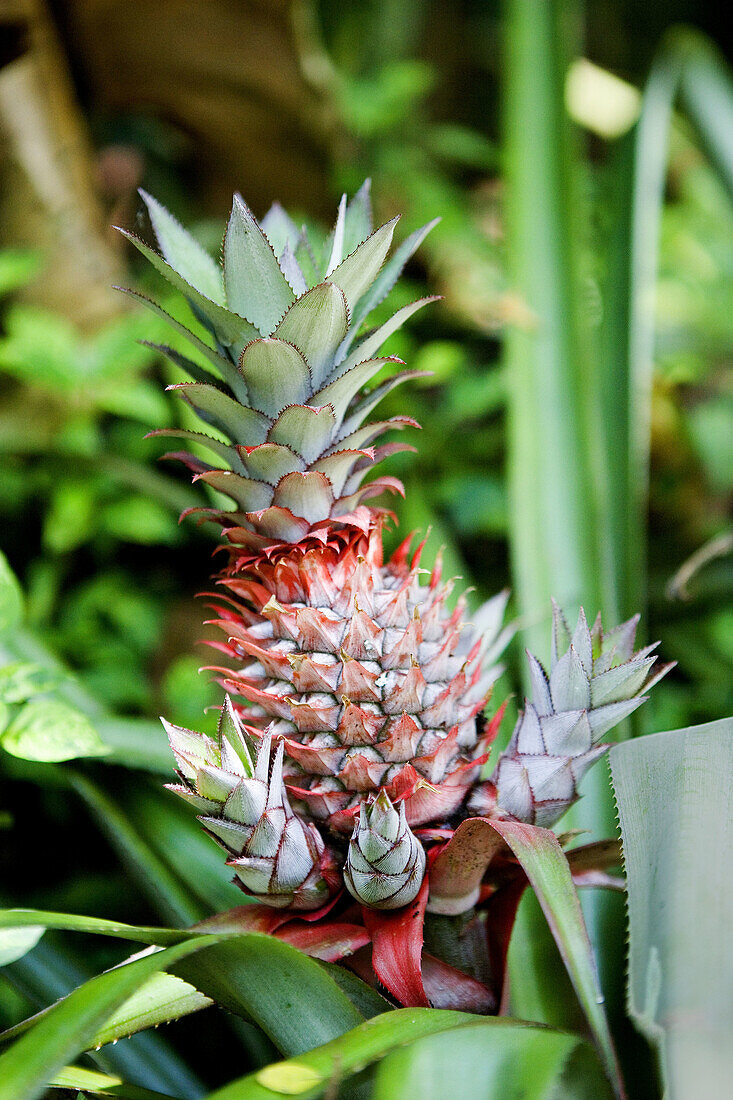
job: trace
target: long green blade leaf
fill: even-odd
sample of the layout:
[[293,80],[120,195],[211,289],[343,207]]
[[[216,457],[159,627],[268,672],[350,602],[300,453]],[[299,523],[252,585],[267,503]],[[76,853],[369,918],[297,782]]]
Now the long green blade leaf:
[[31,1100],[42,1093],[45,1086],[55,1073],[84,1049],[96,1031],[116,1008],[156,971],[173,964],[211,942],[209,937],[201,937],[145,957],[97,976],[74,991],[56,1005],[41,1021],[0,1056],[0,1100]]
[[567,860],[554,833],[548,830],[511,821],[497,821],[492,823],[517,857],[529,879],[549,924],[594,1037],[608,1077],[619,1095],[624,1095],[616,1055],[603,1005],[604,1001],[599,984],[592,950],[580,905]]
[[733,943],[730,932],[733,920],[733,718],[706,725],[643,737],[611,749],[611,767],[619,810],[628,887],[629,933],[629,1010],[645,1034],[660,1045],[669,1096],[681,1099],[727,1095],[733,1075]]
[[119,1077],[75,1066],[66,1066],[55,1075],[49,1086],[53,1088],[71,1089],[96,1095],[116,1097],[120,1100],[162,1100],[169,1095],[152,1091],[139,1086],[126,1083]]
[[283,1054],[295,1055],[334,1038],[363,1021],[363,1017],[348,997],[318,963],[275,937],[253,933],[216,944],[196,957],[183,960],[173,968],[176,974],[224,1007],[257,1023]]
[[[389,1054],[378,1067],[372,1100],[441,1100],[457,1093],[459,1082],[461,1100],[556,1100],[567,1061],[580,1040],[571,1034],[518,1025],[504,1020],[481,1021],[422,1039]],[[599,1067],[593,1080],[586,1083],[598,1095],[603,1095],[602,1075]]]
[[136,926],[88,916],[18,908],[0,910],[0,946],[11,940],[6,940],[9,931],[20,929],[51,929],[101,934],[150,945],[155,944],[159,946],[172,945],[198,936],[202,933],[192,929],[179,930],[145,926]]
[[[521,1060],[525,1053],[537,1055],[549,1052],[561,1068],[580,1041],[576,1037],[504,1018],[481,1019],[469,1014],[447,1010],[419,1009],[400,1009],[368,1021],[337,1039],[298,1057],[274,1064],[229,1084],[211,1094],[206,1100],[269,1100],[286,1095],[297,1096],[303,1100],[322,1095],[372,1063],[389,1055],[384,1072],[380,1069],[373,1094],[375,1098],[398,1097],[403,1100],[423,1094],[411,1090],[403,1075],[405,1064],[397,1053],[395,1063],[391,1063],[391,1052],[406,1049],[406,1062],[413,1064],[409,1054],[413,1049],[423,1051],[433,1037],[443,1039],[449,1051],[452,1039],[457,1042],[482,1082],[483,1068],[469,1051],[489,1033],[493,1037],[484,1041],[497,1052],[512,1049],[511,1076],[525,1083],[531,1079],[531,1069],[523,1072]],[[452,1077],[442,1092],[426,1092],[426,1096],[454,1096],[460,1083],[461,1095],[490,1096],[486,1092],[464,1093],[464,1088],[470,1080],[464,1072],[464,1062],[454,1056],[451,1061]],[[599,1074],[597,1095],[603,1096],[603,1082]],[[495,1095],[503,1100],[511,1094],[503,1091]],[[544,1096],[548,1093],[529,1092],[528,1097]]]

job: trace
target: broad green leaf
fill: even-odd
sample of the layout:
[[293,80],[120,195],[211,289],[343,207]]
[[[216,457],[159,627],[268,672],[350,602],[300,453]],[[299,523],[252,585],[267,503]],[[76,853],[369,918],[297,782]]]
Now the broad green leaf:
[[0,1056],[0,1100],[31,1100],[40,1095],[53,1075],[83,1050],[97,1030],[117,1007],[121,1004],[155,972],[173,964],[212,941],[208,937],[201,937],[146,956],[102,974],[85,983],[51,1008],[47,1015]]
[[[196,988],[173,994],[170,984],[156,982],[152,989],[155,999],[148,1007],[152,1016],[161,1009],[160,992],[171,998],[170,1010],[178,1011],[185,995],[187,1012],[205,1006],[194,990],[238,1015],[255,1021],[282,1052],[293,1055],[337,1037],[363,1021],[363,1017],[320,964],[275,937],[254,933],[237,934],[213,933],[138,957],[86,983],[37,1017],[27,1031],[22,1024],[12,1032],[20,1035],[6,1053],[0,1055],[0,1100],[29,1100],[57,1068],[106,1035],[113,1038],[117,1029],[134,1026],[128,1000],[160,971],[172,972]],[[2,1092],[6,1080],[29,1089]],[[184,959],[200,951],[199,964],[189,968]],[[133,1002],[133,1010],[145,1010],[144,994]]]
[[198,242],[178,221],[170,212],[145,191],[141,189],[140,194],[146,204],[152,225],[165,259],[196,289],[212,301],[220,305],[225,306],[222,273],[220,267]]
[[[409,1068],[409,1051],[428,1049],[433,1037],[443,1039],[452,1075],[443,1091],[426,1092],[425,1096],[475,1096],[485,1100],[494,1095],[483,1092],[464,1093],[464,1087],[469,1083],[463,1071],[463,1061],[450,1056],[451,1040],[455,1039],[462,1054],[465,1049],[479,1076],[486,1073],[470,1050],[487,1032],[492,1038],[484,1040],[487,1050],[494,1050],[494,1062],[498,1062],[505,1050],[512,1050],[511,1074],[526,1086],[532,1079],[532,1067],[523,1068],[523,1056],[541,1058],[558,1071],[552,1080],[556,1087],[567,1056],[580,1044],[577,1037],[503,1018],[483,1019],[459,1011],[425,1009],[399,1009],[369,1020],[337,1039],[292,1059],[271,1065],[216,1090],[206,1100],[274,1100],[278,1097],[296,1096],[304,1100],[323,1095],[370,1064],[387,1056],[384,1073],[378,1069],[374,1097],[409,1099],[423,1094],[393,1087],[392,1073],[404,1074]],[[406,1051],[406,1062],[391,1063],[392,1051]],[[558,1096],[558,1093],[527,1092],[526,1097]],[[496,1092],[496,1100],[504,1100],[513,1093]],[[535,1078],[542,1076],[542,1067],[534,1068]]]
[[121,1100],[165,1100],[170,1095],[152,1091],[124,1081],[118,1076],[114,1076],[77,1066],[66,1066],[55,1074],[53,1080],[49,1082],[49,1087],[80,1091],[85,1094],[115,1097]]
[[0,634],[8,633],[20,623],[23,615],[23,599],[21,589],[16,577],[11,569],[4,553],[0,550]]
[[346,333],[348,324],[348,311],[346,299],[342,290],[330,281],[318,285],[299,298],[287,312],[275,331],[276,337],[294,345],[303,356],[310,368],[314,387],[320,386],[331,368],[334,355]]
[[349,998],[361,1014],[368,1019],[387,1011],[391,1011],[393,1006],[375,989],[344,966],[334,963],[321,962],[321,966],[329,973],[335,982]]
[[651,735],[613,747],[609,758],[619,810],[628,890],[629,934],[629,1009],[641,1030],[660,1047],[669,1097],[681,1099],[727,1095],[733,1075],[733,943],[730,936],[733,919],[733,718],[701,726]]
[[251,212],[239,195],[235,195],[232,209],[223,244],[224,271],[227,299],[230,308],[246,318],[265,336],[270,335],[294,300],[294,295],[281,270],[271,246]]
[[183,960],[172,968],[173,972],[230,1011],[255,1021],[284,1055],[295,1055],[336,1037],[363,1021],[363,1017],[346,995],[318,963],[275,937],[252,933],[217,943],[198,957]]
[[97,757],[106,755],[110,750],[100,738],[93,724],[82,712],[62,701],[44,698],[28,702],[3,733],[0,743],[5,751],[22,759],[46,762],[58,762],[84,757]]
[[292,345],[281,340],[268,338],[251,342],[242,355],[240,367],[246,382],[252,405],[269,417],[275,417],[287,405],[304,403],[312,392],[310,374],[304,359]]
[[40,924],[15,925],[3,927],[2,918],[2,912],[0,912],[0,968],[21,958],[35,946],[45,931],[45,927]]
[[183,980],[165,972],[158,972],[118,1007],[97,1031],[90,1042],[90,1049],[97,1047],[177,1019],[211,1006],[214,1002]]
[[[391,1052],[377,1068],[372,1100],[439,1100],[460,1093],[461,1100],[556,1100],[566,1063],[580,1040],[570,1034],[530,1027],[494,1019],[474,1023],[424,1038]],[[603,1095],[603,1083],[599,1066],[595,1082],[587,1081],[588,1094]]]
[[129,767],[169,776],[174,766],[171,752],[163,727],[159,722],[141,718],[127,718],[106,717],[95,719],[95,726],[102,740],[109,749],[108,755],[104,758],[105,763],[122,764]]
[[40,665],[32,662],[15,662],[0,668],[0,701],[11,704],[26,702],[35,695],[50,691],[58,686],[62,678],[59,671],[44,668]]
[[[114,1011],[88,1041],[87,1048],[90,1052],[110,1043],[114,1044],[119,1040],[179,1019],[185,1016],[211,1006],[212,1000],[197,991],[194,987],[173,975],[158,971]],[[51,1005],[4,1032],[0,1034],[0,1046],[5,1046],[38,1024],[53,1009]]]
[[279,1096],[298,1096],[305,1100],[322,1094],[332,1079],[342,1080],[380,1058],[396,1047],[424,1036],[470,1022],[476,1018],[468,1014],[447,1010],[417,1009],[397,1009],[362,1023],[342,1036],[290,1059],[269,1066],[232,1082],[211,1094],[206,1100],[271,1100]]
[[549,830],[512,821],[493,821],[492,825],[511,848],[528,877],[548,922],[594,1037],[607,1074],[618,1093],[622,1092],[616,1055],[604,1009],[604,1000],[599,986],[594,957],[568,862],[554,833]]
[[[0,966],[13,961],[32,948],[46,929],[61,930],[100,934],[149,945],[172,945],[202,935],[197,929],[174,929],[134,926],[91,917],[31,910],[0,910]],[[180,978],[161,972],[150,978],[108,1018],[89,1041],[89,1050],[210,1006],[213,1002]],[[0,1036],[0,1042],[5,1043],[23,1033],[49,1012],[47,1008]]]

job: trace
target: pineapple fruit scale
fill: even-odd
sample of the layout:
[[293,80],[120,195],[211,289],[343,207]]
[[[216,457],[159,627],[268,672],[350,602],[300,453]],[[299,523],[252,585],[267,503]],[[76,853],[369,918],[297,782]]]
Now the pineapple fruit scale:
[[[400,371],[401,361],[377,356],[385,340],[432,298],[405,305],[374,330],[365,325],[370,311],[384,299],[434,222],[411,234],[388,260],[396,219],[372,230],[368,181],[349,203],[342,198],[336,223],[320,254],[278,204],[258,223],[239,196],[235,196],[219,266],[151,196],[143,195],[161,253],[129,233],[125,235],[184,296],[211,339],[208,343],[168,318],[197,351],[196,361],[165,345],[159,349],[193,380],[171,387],[215,434],[174,428],[161,433],[197,446],[170,454],[234,506],[196,510],[221,526],[228,554],[214,606],[226,639],[217,645],[228,663],[215,669],[228,695],[215,739],[165,723],[182,781],[171,788],[193,805],[209,833],[225,848],[240,887],[266,905],[297,910],[318,909],[345,885],[358,901],[377,909],[411,903],[422,886],[427,861],[419,836],[473,814],[500,814],[549,825],[575,800],[580,776],[604,750],[599,736],[642,702],[654,657],[633,654],[633,630],[625,623],[604,647],[599,623],[591,636],[583,619],[572,637],[556,609],[554,638],[568,645],[564,658],[555,653],[550,678],[531,657],[535,692],[491,781],[480,781],[493,730],[483,714],[511,629],[502,625],[507,594],[496,596],[467,621],[463,597],[451,611],[439,563],[428,573],[407,539],[385,563],[381,535],[389,513],[369,502],[385,492],[403,491],[397,479],[383,475],[364,481],[378,462],[407,445],[376,442],[388,432],[419,426],[409,416],[367,421],[381,397],[416,372]],[[158,304],[128,291],[156,313],[167,316]],[[363,388],[387,367],[387,377],[368,392]]]

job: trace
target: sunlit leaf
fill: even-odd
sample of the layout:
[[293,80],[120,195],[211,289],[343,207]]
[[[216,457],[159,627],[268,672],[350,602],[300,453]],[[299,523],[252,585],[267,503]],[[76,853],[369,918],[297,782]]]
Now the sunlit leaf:
[[82,713],[63,701],[45,698],[33,700],[26,705],[10,724],[3,734],[0,743],[5,751],[22,759],[46,762],[58,762],[83,757],[98,757],[106,755],[110,751],[100,738],[92,722]]
[[0,550],[0,634],[10,631],[20,622],[23,612],[23,599],[20,587],[16,578],[10,567],[5,555]]

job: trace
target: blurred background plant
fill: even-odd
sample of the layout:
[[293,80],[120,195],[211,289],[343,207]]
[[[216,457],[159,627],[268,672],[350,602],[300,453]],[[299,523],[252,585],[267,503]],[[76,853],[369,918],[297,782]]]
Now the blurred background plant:
[[[9,729],[1,759],[3,825],[32,832],[44,820],[42,876],[24,846],[0,843],[0,901],[142,921],[191,921],[239,900],[223,877],[216,851],[146,772],[165,774],[171,767],[156,714],[201,730],[217,694],[198,673],[204,608],[193,599],[210,570],[211,535],[177,515],[199,499],[182,470],[155,464],[164,448],[146,432],[182,419],[163,387],[183,376],[150,345],[168,340],[163,322],[107,290],[113,282],[143,287],[148,276],[106,228],[141,218],[135,187],[144,184],[216,251],[231,191],[240,189],[259,215],[277,197],[316,226],[339,194],[371,176],[379,215],[401,214],[400,238],[439,214],[443,221],[424,243],[400,291],[406,303],[428,292],[445,296],[386,348],[432,376],[412,384],[411,413],[422,423],[417,453],[389,460],[407,488],[393,541],[414,528],[430,530],[429,551],[445,546],[448,566],[483,597],[511,584],[525,642],[544,654],[549,588],[569,605],[602,603],[611,616],[642,610],[644,630],[679,667],[642,711],[638,733],[712,721],[732,712],[733,632],[730,505],[733,480],[733,163],[729,77],[711,42],[723,40],[724,18],[716,4],[669,0],[647,6],[546,4],[547,21],[529,3],[444,5],[422,1],[253,3],[168,0],[158,4],[15,0],[0,5],[4,44],[0,72],[0,180],[0,418],[2,547],[25,592],[24,624],[4,639]],[[50,935],[0,979],[0,1023],[8,1026],[120,957],[104,945],[77,957],[67,942]],[[243,1069],[213,1023],[202,1024],[222,1063],[197,1055],[190,1069],[157,1035],[107,1049],[100,1061],[153,1088],[189,1096]],[[57,695],[111,747],[108,762],[66,765],[39,749],[21,709]],[[528,913],[516,961],[555,976]],[[524,1014],[572,1024],[572,994],[548,1010],[541,975]],[[242,1025],[251,1065],[264,1064],[274,1052],[261,1031]],[[576,563],[549,565],[577,523],[587,544]],[[517,648],[496,697],[521,691]],[[539,379],[553,378],[555,402],[531,408]],[[556,505],[569,526],[548,539],[546,510]],[[567,489],[563,461],[581,478],[580,496]],[[694,22],[710,39],[668,27],[682,19]],[[193,1026],[183,1021],[173,1036],[180,1053]],[[185,311],[173,297],[165,307],[183,319]],[[569,263],[578,281],[561,285]],[[404,410],[387,398],[385,416]]]

